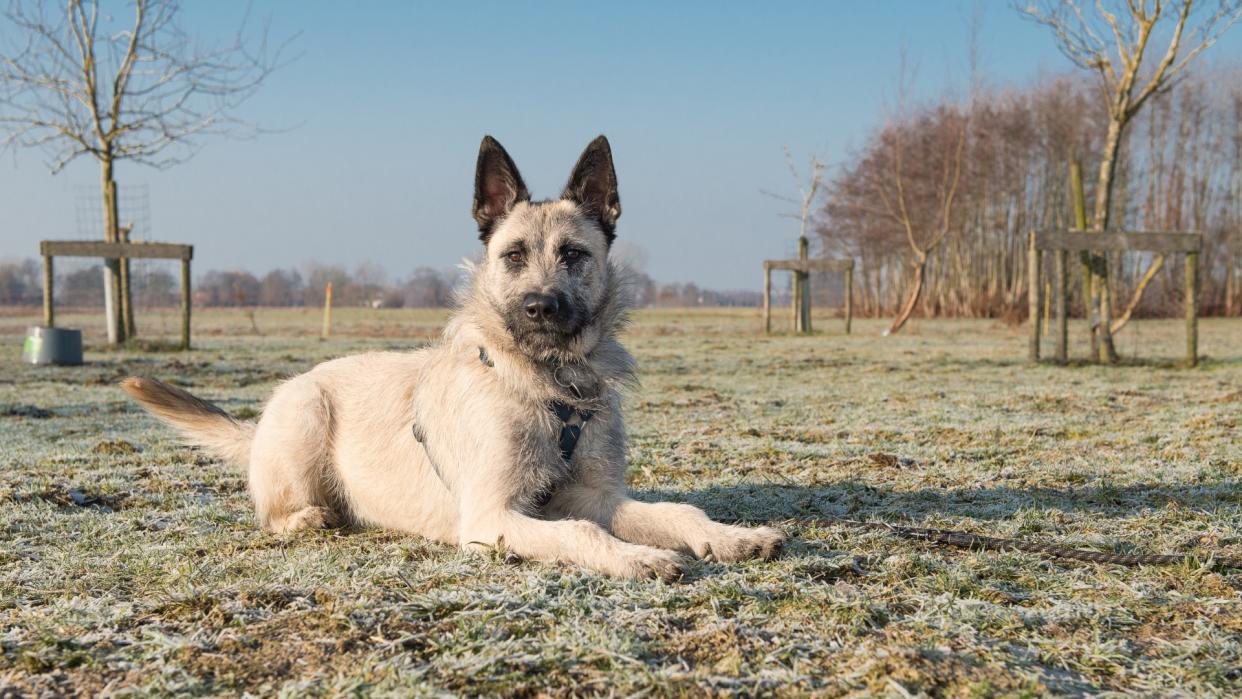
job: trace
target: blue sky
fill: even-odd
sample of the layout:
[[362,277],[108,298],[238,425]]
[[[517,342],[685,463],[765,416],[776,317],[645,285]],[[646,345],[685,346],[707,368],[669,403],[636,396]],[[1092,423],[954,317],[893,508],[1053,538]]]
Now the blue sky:
[[[270,127],[296,127],[248,141],[210,140],[192,161],[164,172],[124,163],[118,169],[119,186],[145,185],[150,193],[153,239],[194,243],[197,269],[245,269],[256,273],[316,261],[347,265],[376,261],[395,279],[421,266],[446,268],[479,250],[470,210],[474,160],[481,135],[491,133],[507,146],[536,197],[556,195],[581,149],[595,134],[606,133],[614,149],[624,211],[617,235],[646,252],[647,271],[660,281],[693,281],[712,288],[759,288],[759,260],[792,252],[797,222],[777,216],[788,206],[760,194],[761,189],[788,193],[793,185],[780,148],[788,144],[802,165],[812,152],[832,164],[856,147],[891,107],[901,44],[918,65],[916,91],[929,95],[966,81],[969,19],[976,6],[984,10],[980,50],[984,77],[993,84],[1024,81],[1042,73],[1071,70],[1046,30],[1021,19],[1006,2],[910,1],[747,3],[550,3],[276,2],[257,0],[251,13],[270,18],[274,37],[300,32],[294,48],[302,57],[273,76],[240,114]],[[84,159],[53,178],[36,151],[0,156],[0,259],[34,257],[39,238],[75,238],[77,193],[98,183],[98,166]],[[193,3],[182,16],[185,28],[209,38],[226,34],[245,10],[244,2]],[[1240,55],[1238,29],[1213,51],[1218,59]]]

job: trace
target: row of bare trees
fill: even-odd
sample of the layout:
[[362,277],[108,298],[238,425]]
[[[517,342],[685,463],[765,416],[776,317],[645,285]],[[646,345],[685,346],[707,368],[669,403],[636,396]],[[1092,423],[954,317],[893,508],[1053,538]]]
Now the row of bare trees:
[[[1204,234],[1201,307],[1206,314],[1242,314],[1242,67],[1218,66],[1180,71],[1177,83],[1167,83],[1144,97],[1145,109],[1128,113],[1124,130],[1116,133],[1117,111],[1100,103],[1100,81],[1073,75],[1044,77],[1032,85],[999,89],[974,88],[967,100],[953,95],[904,113],[873,133],[826,185],[817,227],[822,249],[830,256],[851,256],[860,262],[854,307],[866,315],[895,316],[894,331],[910,315],[1020,317],[1025,310],[1027,232],[1037,229],[1195,230]],[[1110,336],[1137,315],[1168,312],[1178,303],[1180,280],[1160,257],[1135,253],[1090,260],[1090,282],[1074,286],[1073,307],[1100,320],[1102,358],[1112,353]],[[1076,216],[1072,169],[1101,175],[1085,187]],[[1115,299],[1121,312],[1112,317],[1108,302]],[[1083,202],[1095,202],[1093,216]]]
[[[1237,71],[1219,71],[1197,80],[1187,80],[1188,65],[1242,17],[1242,2],[1187,0],[1044,0],[1017,7],[1024,15],[1051,29],[1063,54],[1092,77],[1088,82],[1067,77],[1012,91],[982,90],[977,82],[975,42],[971,41],[971,86],[967,100],[949,96],[914,111],[905,102],[910,74],[903,59],[898,116],[877,131],[829,189],[819,233],[828,251],[863,258],[862,311],[897,315],[888,331],[897,332],[917,309],[926,314],[996,315],[1020,313],[1016,297],[1025,284],[1021,241],[1028,228],[1072,228],[1096,231],[1146,227],[1183,228],[1195,226],[1221,254],[1207,258],[1209,297],[1215,292],[1225,313],[1237,306],[1236,199],[1237,162],[1200,156],[1226,150],[1238,140],[1237,93],[1207,93],[1204,83],[1236,85]],[[1112,336],[1152,300],[1143,295],[1154,283],[1168,291],[1162,255],[1140,260],[1084,254],[1080,306],[1092,320],[1092,340],[1102,362],[1117,359]],[[1095,173],[1093,215],[1088,219],[1082,164],[1086,159]],[[1114,297],[1123,287],[1129,302],[1114,320]],[[1144,148],[1133,135],[1145,117],[1150,137]],[[1141,199],[1141,217],[1133,206]],[[1148,106],[1163,101],[1163,110]]]
[[[391,280],[378,265],[366,262],[350,270],[340,265],[328,265],[311,262],[300,269],[273,269],[259,276],[246,271],[210,270],[194,282],[195,305],[223,307],[265,307],[318,306],[323,302],[325,285],[332,283],[335,303],[342,306],[427,308],[452,306],[454,291],[463,281],[459,269],[416,268],[408,277]],[[760,292],[739,290],[722,291],[702,288],[694,283],[659,283],[640,271],[634,275],[634,294],[638,307],[757,306],[761,300]],[[0,306],[37,306],[42,301],[42,274],[40,264],[29,259],[15,262],[0,262]],[[169,268],[159,264],[137,266],[132,272],[134,304],[137,309],[175,307],[179,302],[179,283]],[[66,307],[102,307],[103,298],[98,289],[103,279],[103,266],[97,265],[57,269],[56,302]]]
[[[454,288],[460,278],[457,270],[416,269],[407,277],[391,282],[380,267],[373,263],[364,263],[350,270],[340,265],[328,265],[311,262],[301,268],[274,269],[260,275],[238,270],[210,270],[194,282],[194,304],[202,306],[233,307],[255,307],[317,306],[323,303],[325,286],[333,284],[335,304],[346,306],[397,307],[442,307],[451,305]],[[136,266],[132,274],[134,304],[137,309],[176,307],[180,302],[179,282],[171,266],[156,263]],[[70,307],[103,307],[104,297],[98,291],[104,277],[104,266],[95,264],[75,267],[71,265],[57,267],[55,288],[57,304]],[[38,306],[42,301],[42,271],[38,262],[28,259],[15,262],[0,262],[0,306]]]

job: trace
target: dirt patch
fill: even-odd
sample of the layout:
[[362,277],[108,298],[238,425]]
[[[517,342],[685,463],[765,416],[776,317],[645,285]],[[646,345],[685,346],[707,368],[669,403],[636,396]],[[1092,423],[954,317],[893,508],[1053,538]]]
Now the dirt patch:
[[67,486],[60,486],[46,489],[37,494],[37,498],[53,503],[61,507],[72,508],[94,509],[106,512],[112,512],[123,509],[127,494],[107,494],[93,493],[86,490]]
[[34,419],[38,420],[51,418],[56,415],[53,411],[35,406],[31,405],[0,405],[0,417],[4,417]]
[[322,609],[279,614],[266,621],[248,624],[240,629],[240,633],[228,634],[210,646],[185,648],[177,659],[184,670],[217,689],[249,692],[268,693],[290,680],[322,678],[358,669],[364,657],[377,650],[369,640],[370,633],[344,618],[326,614]]
[[130,455],[138,453],[141,451],[137,446],[125,440],[119,439],[101,441],[92,448],[92,452],[96,454],[111,455]]
[[868,455],[868,460],[871,466],[879,468],[893,469],[900,468],[904,469],[914,467],[917,463],[913,459],[906,457],[900,457],[894,454],[878,452],[873,452]]
[[867,694],[894,696],[975,697],[1010,696],[1047,696],[1051,690],[1038,680],[1027,680],[1016,676],[1002,667],[982,662],[968,655],[941,649],[903,647],[872,661],[859,673]]

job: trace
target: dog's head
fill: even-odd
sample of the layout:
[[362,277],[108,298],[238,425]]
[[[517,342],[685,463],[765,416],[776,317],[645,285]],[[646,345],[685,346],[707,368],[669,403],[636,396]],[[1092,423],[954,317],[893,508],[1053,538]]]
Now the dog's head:
[[483,293],[519,351],[540,358],[567,355],[598,322],[604,306],[614,301],[615,290],[608,255],[621,209],[609,142],[600,135],[584,149],[559,199],[533,202],[517,168],[504,148],[489,135],[482,141],[477,163],[473,213],[486,248],[484,260],[476,270],[476,291]]

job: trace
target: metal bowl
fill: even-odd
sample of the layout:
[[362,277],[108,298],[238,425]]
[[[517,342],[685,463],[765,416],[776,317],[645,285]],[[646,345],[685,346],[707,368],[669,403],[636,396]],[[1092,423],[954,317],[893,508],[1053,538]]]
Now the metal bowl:
[[55,364],[60,365],[79,365],[83,363],[83,348],[81,330],[40,326],[29,326],[23,347],[22,358],[24,362],[39,365]]

